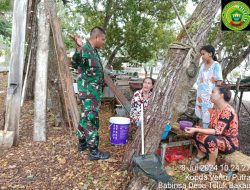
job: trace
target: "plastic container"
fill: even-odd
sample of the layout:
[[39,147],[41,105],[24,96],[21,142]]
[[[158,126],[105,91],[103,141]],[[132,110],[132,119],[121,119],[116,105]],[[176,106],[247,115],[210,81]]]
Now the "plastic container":
[[130,119],[125,117],[111,117],[109,121],[110,123],[109,127],[110,131],[110,143],[115,145],[119,145],[126,144],[127,142],[129,127],[130,123]]
[[162,135],[161,140],[165,140],[168,135],[168,134],[171,129],[171,126],[168,122],[165,127],[165,129]]
[[[189,158],[190,156],[190,150],[186,149],[183,147],[169,147],[171,148],[166,148],[165,160],[170,163],[174,161],[183,160],[181,159]],[[157,151],[158,155],[161,155],[161,151],[159,148]]]
[[185,120],[181,120],[180,122],[179,120],[179,126],[181,130],[185,130],[185,128],[189,128],[193,127],[193,123],[190,121]]

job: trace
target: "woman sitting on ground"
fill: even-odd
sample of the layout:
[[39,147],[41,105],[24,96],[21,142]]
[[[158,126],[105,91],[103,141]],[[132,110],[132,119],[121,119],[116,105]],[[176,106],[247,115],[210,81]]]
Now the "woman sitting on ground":
[[193,143],[196,148],[198,152],[197,156],[192,160],[191,165],[195,165],[199,163],[201,159],[205,158],[208,153],[209,159],[205,166],[199,167],[200,172],[209,172],[214,170],[215,168],[218,152],[221,152],[225,154],[229,154],[233,152],[238,149],[239,145],[237,135],[238,137],[238,118],[236,114],[234,109],[230,106],[228,102],[230,101],[231,95],[230,90],[226,87],[220,86],[216,86],[212,91],[211,100],[214,104],[214,108],[210,110],[211,115],[210,118],[209,128],[205,129],[197,125],[195,128],[186,128],[185,132],[189,134],[193,134]]
[[144,111],[148,105],[149,101],[152,97],[152,91],[154,84],[154,79],[150,77],[146,77],[143,81],[143,85],[142,89],[135,92],[132,99],[131,104],[130,116],[131,122],[132,123],[137,124],[135,125],[140,126],[141,107],[142,102],[143,104]]

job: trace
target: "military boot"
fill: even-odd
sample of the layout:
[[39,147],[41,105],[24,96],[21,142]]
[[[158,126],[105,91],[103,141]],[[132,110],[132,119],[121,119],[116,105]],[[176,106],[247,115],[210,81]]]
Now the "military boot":
[[90,151],[89,155],[88,160],[104,160],[109,158],[110,157],[110,153],[108,152],[103,152],[99,151],[96,147],[95,149],[91,148],[90,147]]
[[87,145],[86,139],[84,138],[80,139],[79,138],[78,151],[81,152],[87,150],[88,146]]

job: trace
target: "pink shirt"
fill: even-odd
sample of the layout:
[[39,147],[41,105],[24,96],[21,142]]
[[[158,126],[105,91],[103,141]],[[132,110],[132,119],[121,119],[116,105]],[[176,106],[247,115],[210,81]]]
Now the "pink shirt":
[[150,91],[148,95],[148,99],[144,99],[143,92],[143,90],[139,90],[135,92],[132,99],[131,103],[130,118],[132,123],[138,123],[136,122],[140,121],[141,111],[141,105],[143,102],[144,111],[145,109],[148,105],[149,101],[152,97],[152,92]]

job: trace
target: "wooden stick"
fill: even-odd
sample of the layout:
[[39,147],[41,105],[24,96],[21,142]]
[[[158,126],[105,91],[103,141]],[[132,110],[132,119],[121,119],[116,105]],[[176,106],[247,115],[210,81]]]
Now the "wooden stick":
[[31,55],[32,47],[31,48],[29,54],[27,68],[26,69],[26,73],[23,86],[22,90],[21,103],[21,108],[23,106],[24,98],[25,98],[26,90],[27,80],[29,71],[30,61],[31,63],[30,59]]

